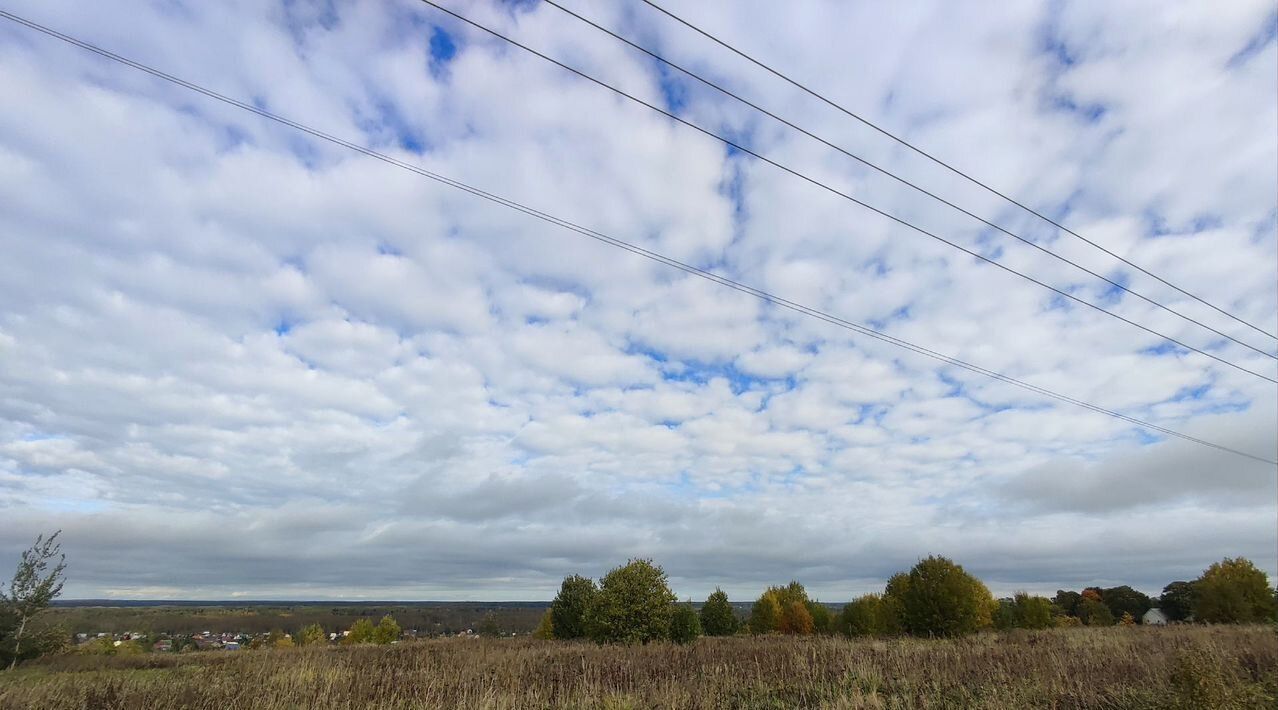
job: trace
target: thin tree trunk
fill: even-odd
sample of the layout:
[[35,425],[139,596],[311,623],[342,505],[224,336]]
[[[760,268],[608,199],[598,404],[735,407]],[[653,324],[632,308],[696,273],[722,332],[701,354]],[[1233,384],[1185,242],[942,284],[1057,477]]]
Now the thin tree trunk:
[[9,667],[9,670],[13,670],[16,666],[18,660],[22,637],[24,633],[27,617],[25,614],[21,617],[21,621],[15,636],[14,654]]

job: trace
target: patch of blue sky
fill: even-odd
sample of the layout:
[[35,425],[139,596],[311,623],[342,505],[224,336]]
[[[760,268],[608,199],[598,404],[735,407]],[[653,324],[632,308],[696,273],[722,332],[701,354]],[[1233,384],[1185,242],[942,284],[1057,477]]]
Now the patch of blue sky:
[[772,379],[760,377],[743,372],[730,363],[707,363],[685,360],[679,368],[662,368],[662,376],[666,381],[679,382],[687,382],[699,385],[705,385],[716,379],[726,380],[734,394],[741,394],[748,391],[766,389]]
[[1125,273],[1117,273],[1106,276],[1112,281],[1119,285],[1105,284],[1099,298],[1099,305],[1105,306],[1114,305],[1121,301],[1125,291],[1121,287],[1128,287],[1129,279]]
[[1207,394],[1211,389],[1211,384],[1203,384],[1198,386],[1182,388],[1166,401],[1177,402],[1191,400],[1199,400]]
[[500,4],[507,8],[512,14],[517,12],[530,11],[535,8],[540,4],[540,0],[499,0]]
[[1250,60],[1262,53],[1267,46],[1278,41],[1278,10],[1270,14],[1247,43],[1227,60],[1226,67],[1230,69],[1237,69]]
[[51,441],[62,440],[70,438],[64,435],[47,433],[38,431],[29,432],[21,436],[20,439],[25,442]]
[[1139,351],[1142,355],[1163,356],[1176,356],[1183,355],[1189,351],[1171,342],[1164,341],[1156,345],[1145,348]]
[[1234,402],[1220,402],[1194,408],[1194,416],[1240,413],[1250,409],[1250,404],[1246,402],[1232,401]]
[[381,143],[392,142],[401,149],[418,154],[425,152],[428,146],[422,131],[405,120],[398,109],[390,99],[380,98],[374,101],[372,114],[365,114],[357,122],[358,127],[371,139]]
[[883,318],[868,319],[867,323],[872,329],[881,331],[896,323],[907,322],[912,318],[911,305],[908,304],[897,308]]
[[1049,298],[1046,310],[1051,311],[1055,310],[1066,311],[1072,310],[1073,302],[1058,293],[1053,293]]
[[436,77],[442,76],[446,71],[448,66],[457,56],[459,49],[458,40],[451,34],[439,26],[433,26],[428,42],[429,58],[428,62],[430,73]]
[[284,0],[283,5],[285,27],[295,44],[302,45],[305,41],[307,32],[311,25],[318,24],[322,29],[331,31],[338,26],[340,19],[335,0],[321,0],[317,2],[306,0]]
[[50,511],[80,513],[95,513],[105,511],[108,506],[100,500],[75,498],[47,498],[40,501],[40,506]]
[[1142,218],[1145,224],[1145,235],[1152,238],[1189,233],[1197,233],[1218,228],[1224,224],[1223,218],[1218,214],[1207,212],[1196,214],[1184,224],[1176,225],[1169,223],[1165,216],[1153,209],[1147,209],[1142,213]]
[[987,228],[980,231],[976,240],[977,252],[990,259],[995,260],[1001,259],[1005,252],[1006,240],[1008,237],[1002,233],[996,230]]
[[877,425],[881,425],[883,419],[891,409],[888,406],[879,404],[860,404],[857,409],[857,416],[853,423],[858,425],[872,422]]
[[653,59],[650,64],[658,80],[658,84],[662,97],[664,108],[671,113],[678,115],[685,109],[689,102],[689,88],[684,75]]
[[705,500],[726,499],[757,493],[760,489],[756,476],[752,476],[749,481],[736,485],[699,485],[688,471],[683,471],[676,479],[666,483],[663,487],[667,492],[684,499],[701,499]]
[[295,325],[291,320],[282,317],[276,324],[273,329],[276,334],[282,336],[286,335],[291,332]]
[[668,357],[664,352],[630,341],[624,349],[624,352],[629,355],[636,355],[648,358],[660,364],[666,364],[670,362]]
[[887,275],[891,270],[885,258],[881,256],[875,256],[863,263],[859,270],[870,273],[877,277],[882,277]]
[[1055,93],[1050,97],[1049,104],[1052,108],[1072,115],[1086,123],[1093,124],[1100,122],[1107,112],[1107,107],[1099,103],[1080,103],[1072,96],[1062,93]]
[[1059,66],[1067,68],[1075,65],[1078,61],[1078,57],[1074,50],[1066,43],[1060,32],[1059,23],[1059,17],[1061,9],[1061,2],[1052,2],[1041,32],[1040,39],[1041,50],[1055,61]]
[[1145,445],[1151,445],[1164,441],[1167,437],[1142,428],[1138,428],[1133,430],[1135,437],[1140,444]]
[[948,388],[945,397],[960,397],[964,395],[965,391],[965,386],[963,382],[949,375],[943,370],[937,372],[938,377]]
[[1269,211],[1266,217],[1258,222],[1254,231],[1251,237],[1251,241],[1255,243],[1267,242],[1278,228],[1278,207]]

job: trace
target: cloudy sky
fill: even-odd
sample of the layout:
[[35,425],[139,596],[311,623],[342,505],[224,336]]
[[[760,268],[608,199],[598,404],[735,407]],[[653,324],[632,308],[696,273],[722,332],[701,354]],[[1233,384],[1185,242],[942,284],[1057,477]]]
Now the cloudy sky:
[[[1153,593],[1225,556],[1247,555],[1275,574],[1276,469],[1032,394],[758,301],[312,138],[0,19],[0,480],[0,558],[6,568],[39,532],[62,528],[69,561],[68,597],[229,598],[548,599],[566,573],[597,575],[635,555],[663,563],[678,594],[701,598],[718,584],[740,599],[794,578],[830,602],[881,588],[884,578],[932,552],[954,557],[1000,592],[1128,583]],[[275,113],[630,242],[961,359],[1141,419],[1274,459],[1278,388],[995,269],[410,0],[256,2],[7,0],[7,10]],[[671,2],[669,8],[1188,291],[1274,333],[1278,308],[1278,48],[1273,2],[801,3]],[[757,152],[1127,318],[1273,378],[1275,362],[1030,249],[684,78],[544,3],[439,2]],[[1272,352],[1276,342],[1048,227],[633,0],[566,0],[564,4],[763,105],[822,137],[1233,337]]]

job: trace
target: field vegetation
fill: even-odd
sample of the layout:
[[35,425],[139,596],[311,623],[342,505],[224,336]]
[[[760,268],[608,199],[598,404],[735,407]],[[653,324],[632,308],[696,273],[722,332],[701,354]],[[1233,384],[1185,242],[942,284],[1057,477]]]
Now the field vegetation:
[[1278,700],[1278,636],[1270,625],[1118,626],[983,633],[952,639],[849,639],[839,636],[768,636],[704,637],[691,643],[607,644],[529,639],[436,639],[381,646],[318,646],[211,654],[156,654],[104,657],[71,654],[45,657],[0,675],[0,707],[17,709],[268,708],[717,708],[1273,708]]

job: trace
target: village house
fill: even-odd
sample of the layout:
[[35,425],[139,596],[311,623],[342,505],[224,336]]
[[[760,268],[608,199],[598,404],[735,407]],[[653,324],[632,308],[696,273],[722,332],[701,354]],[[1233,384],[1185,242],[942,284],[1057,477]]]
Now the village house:
[[1164,625],[1168,624],[1169,620],[1165,614],[1158,608],[1151,608],[1142,616],[1141,623],[1145,625]]

